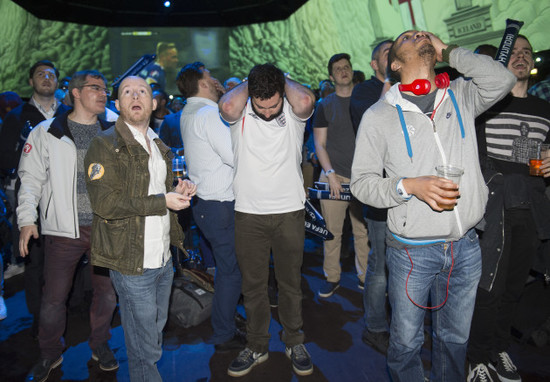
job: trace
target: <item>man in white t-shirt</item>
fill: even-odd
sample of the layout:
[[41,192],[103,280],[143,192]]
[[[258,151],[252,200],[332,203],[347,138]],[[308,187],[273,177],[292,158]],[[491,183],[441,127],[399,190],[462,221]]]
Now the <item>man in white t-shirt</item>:
[[308,375],[314,372],[310,357],[303,344],[301,276],[304,236],[304,206],[305,196],[300,164],[305,122],[312,114],[315,97],[310,90],[285,76],[281,70],[270,64],[256,65],[250,72],[247,81],[237,86],[221,98],[219,105],[221,115],[231,126],[235,176],[233,185],[235,196],[235,211],[236,253],[242,276],[242,289],[247,318],[247,346],[229,366],[228,374],[235,377],[247,374],[254,366],[268,359],[270,308],[267,291],[270,251],[273,255],[275,273],[279,288],[279,318],[284,330],[282,339],[286,346],[286,354],[292,361],[294,371],[299,375]]

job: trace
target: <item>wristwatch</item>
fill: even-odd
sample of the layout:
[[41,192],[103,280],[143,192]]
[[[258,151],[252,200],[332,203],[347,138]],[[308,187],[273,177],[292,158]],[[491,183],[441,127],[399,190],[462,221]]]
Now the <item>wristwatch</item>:
[[335,173],[335,170],[333,169],[331,169],[325,172],[326,176],[331,175],[329,174]]

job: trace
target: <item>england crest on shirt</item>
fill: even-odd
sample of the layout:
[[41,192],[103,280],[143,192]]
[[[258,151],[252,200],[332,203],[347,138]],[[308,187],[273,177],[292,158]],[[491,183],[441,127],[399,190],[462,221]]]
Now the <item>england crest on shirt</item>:
[[284,112],[276,118],[276,120],[279,126],[282,127],[286,126],[286,117]]

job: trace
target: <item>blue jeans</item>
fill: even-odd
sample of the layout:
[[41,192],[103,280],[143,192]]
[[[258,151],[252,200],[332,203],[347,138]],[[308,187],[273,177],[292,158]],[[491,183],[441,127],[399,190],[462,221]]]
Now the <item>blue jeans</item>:
[[241,275],[237,261],[235,250],[235,238],[234,201],[225,202],[204,200],[197,197],[197,202],[192,208],[193,216],[196,223],[206,239],[210,244],[216,264],[215,287],[211,321],[214,332],[211,342],[218,344],[228,341],[235,335],[236,329],[234,317],[241,291]]
[[371,250],[369,254],[365,280],[365,287],[363,297],[363,301],[365,312],[364,318],[366,327],[370,332],[381,332],[389,330],[386,315],[386,291],[387,287],[386,264],[386,246],[385,242],[386,228],[386,222],[369,219],[367,218],[368,235],[371,245]]
[[153,269],[146,269],[142,275],[125,275],[110,269],[110,276],[119,298],[120,311],[127,352],[130,378],[132,382],[140,381],[147,382],[162,381],[156,365],[162,354],[163,329],[167,320],[169,301],[174,273],[171,258],[164,267]]
[[[454,265],[449,282],[448,299],[443,307],[433,310],[432,318],[433,334],[431,381],[465,381],[464,369],[466,351],[477,287],[481,273],[481,252],[477,235],[472,228],[463,238],[453,243],[439,244],[423,247],[407,248],[414,265],[409,278],[407,290],[409,297],[418,304],[426,306],[431,297],[431,306],[437,306],[445,300],[448,276],[451,265],[451,250],[454,257]],[[389,297],[392,308],[392,316],[390,332],[390,343],[388,351],[388,365],[393,381],[424,381],[424,374],[420,352],[424,338],[423,334],[425,309],[415,306],[407,295],[405,285],[408,273],[411,269],[411,263],[405,249],[387,248],[387,263],[389,271]]]

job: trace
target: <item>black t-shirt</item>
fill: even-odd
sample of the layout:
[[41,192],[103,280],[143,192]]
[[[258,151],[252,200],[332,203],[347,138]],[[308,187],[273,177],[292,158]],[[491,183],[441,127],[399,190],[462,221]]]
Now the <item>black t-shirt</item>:
[[337,174],[351,179],[351,169],[355,147],[355,135],[352,126],[350,111],[350,97],[341,97],[336,95],[336,93],[332,93],[320,102],[315,112],[313,124],[313,128],[328,128],[327,134],[326,147],[333,168]]

